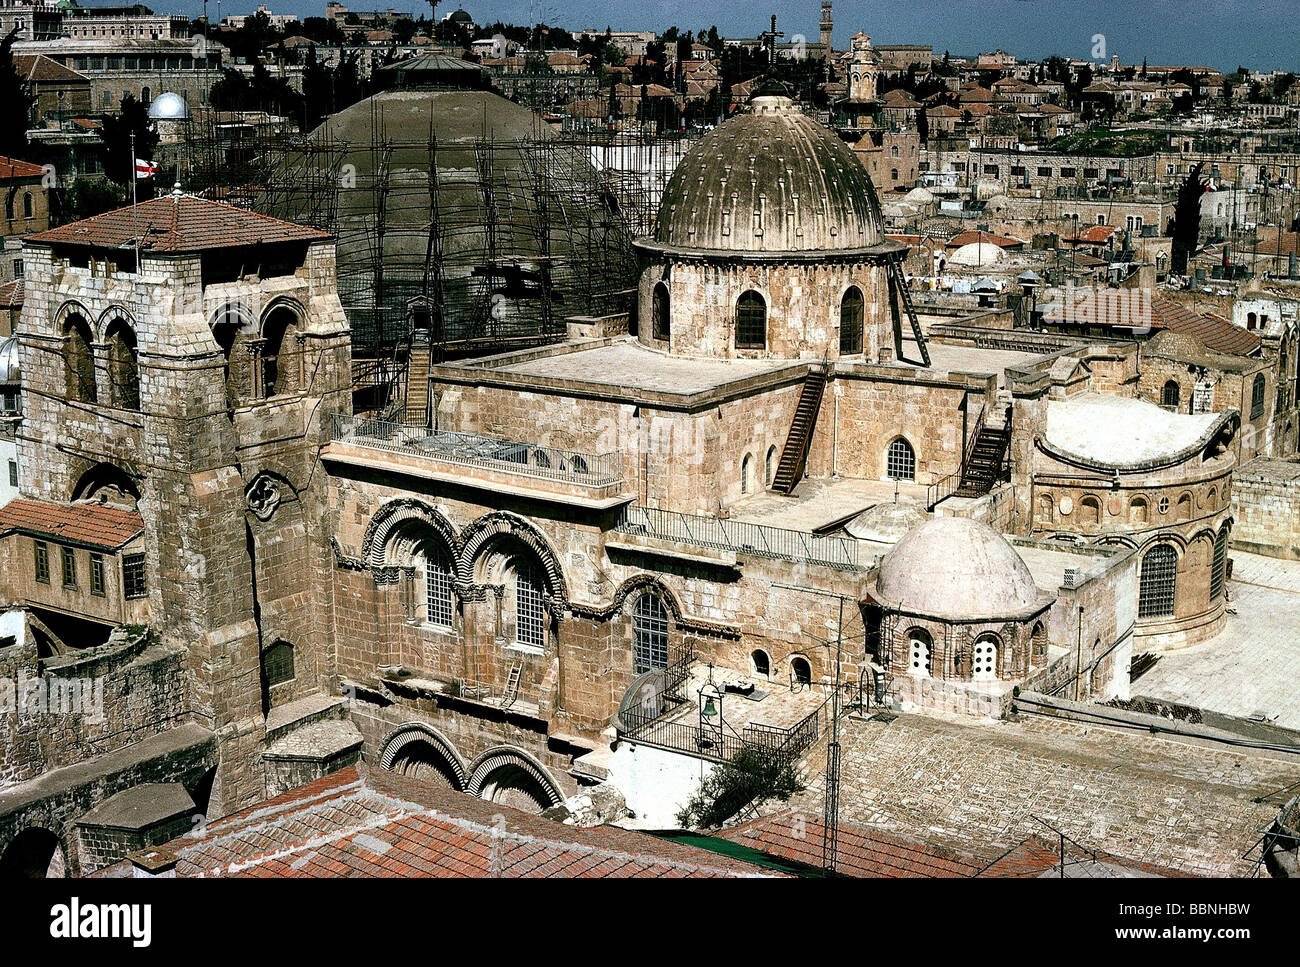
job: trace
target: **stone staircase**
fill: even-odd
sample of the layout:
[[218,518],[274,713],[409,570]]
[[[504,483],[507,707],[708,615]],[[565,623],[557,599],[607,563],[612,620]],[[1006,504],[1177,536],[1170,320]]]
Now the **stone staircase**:
[[803,477],[810,445],[827,382],[826,367],[818,365],[810,368],[802,387],[800,397],[772,484],[772,490],[789,496]]
[[961,497],[978,497],[988,494],[1002,476],[1010,440],[1009,426],[983,423],[978,429],[969,455],[962,467],[960,481],[954,495]]

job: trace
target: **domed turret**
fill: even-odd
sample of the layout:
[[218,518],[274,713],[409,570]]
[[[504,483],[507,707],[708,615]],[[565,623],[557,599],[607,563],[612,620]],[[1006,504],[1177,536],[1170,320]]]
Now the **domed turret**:
[[778,84],[769,81],[752,96],[748,110],[712,130],[679,163],[665,189],[653,237],[637,241],[640,269],[636,331],[641,343],[675,353],[715,357],[813,359],[863,356],[874,359],[893,339],[888,317],[886,261],[902,257],[905,246],[885,239],[879,200],[867,171],[848,146],[832,132],[801,112]]
[[939,617],[959,616],[965,619],[1011,618],[1041,608],[1043,598],[1023,560],[1003,537],[985,524],[965,518],[938,517],[910,530],[882,560],[876,584],[876,599],[894,610]]
[[879,244],[883,236],[878,199],[867,170],[836,135],[801,112],[788,97],[763,89],[750,101],[751,110],[712,130],[678,165],[665,190],[654,239],[662,245],[683,249],[773,253],[857,249]]

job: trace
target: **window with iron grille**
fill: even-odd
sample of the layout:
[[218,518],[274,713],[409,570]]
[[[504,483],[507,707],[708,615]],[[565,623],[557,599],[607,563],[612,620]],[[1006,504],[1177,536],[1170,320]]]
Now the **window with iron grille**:
[[[16,460],[10,460],[8,463],[9,483],[11,487],[17,487],[19,484],[18,466]],[[8,410],[7,402],[6,398],[6,405],[5,409]]]
[[633,624],[635,643],[635,671],[639,674],[655,668],[666,668],[668,663],[669,631],[668,613],[663,603],[656,594],[646,593],[638,598],[634,607]]
[[1177,411],[1180,401],[1180,386],[1175,380],[1169,380],[1164,385],[1162,389],[1162,404],[1165,408],[1173,411]]
[[1261,373],[1256,375],[1253,385],[1252,394],[1251,419],[1255,419],[1263,414],[1264,410],[1265,386],[1265,376]]
[[145,559],[143,554],[126,555],[122,562],[123,578],[123,594],[125,598],[130,599],[146,597],[147,589],[145,569]]
[[889,479],[902,480],[915,480],[915,455],[911,445],[905,440],[900,438],[893,441],[889,446],[887,454],[887,471]]
[[766,304],[762,294],[749,289],[739,297],[736,307],[736,348],[765,348]]
[[670,319],[669,315],[670,303],[668,287],[665,283],[661,282],[655,285],[653,293],[652,306],[652,335],[655,340],[668,340],[670,336]]
[[542,596],[542,586],[536,567],[530,562],[519,562],[516,572],[516,639],[519,644],[540,648],[544,646],[545,614]]
[[1225,526],[1220,531],[1216,539],[1213,553],[1210,590],[1212,602],[1223,596],[1224,589],[1227,555],[1228,531]]
[[77,584],[76,562],[74,549],[66,547],[61,547],[62,584],[65,589],[77,589]]
[[284,641],[278,641],[265,651],[263,658],[263,664],[266,681],[268,686],[273,686],[291,681],[295,678],[294,657],[294,646]]
[[93,552],[90,556],[90,590],[92,595],[103,597],[106,593],[103,555]]
[[1172,545],[1160,544],[1151,548],[1142,559],[1139,589],[1139,618],[1171,616],[1174,612],[1176,581],[1177,555]]
[[841,302],[840,325],[840,353],[844,355],[860,353],[863,347],[863,326],[864,302],[861,290],[852,285],[844,295]]
[[34,541],[34,558],[35,580],[41,583],[50,584],[50,575],[48,545],[43,541]]
[[451,628],[453,624],[452,574],[449,562],[445,554],[438,552],[427,555],[425,564],[427,622],[442,627]]

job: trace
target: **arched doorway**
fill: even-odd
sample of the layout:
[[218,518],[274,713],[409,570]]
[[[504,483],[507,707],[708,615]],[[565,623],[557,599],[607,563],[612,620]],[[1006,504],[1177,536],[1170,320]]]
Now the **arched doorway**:
[[18,834],[0,856],[0,880],[23,879],[61,878],[66,875],[65,863],[59,840],[53,832],[39,827],[33,827]]

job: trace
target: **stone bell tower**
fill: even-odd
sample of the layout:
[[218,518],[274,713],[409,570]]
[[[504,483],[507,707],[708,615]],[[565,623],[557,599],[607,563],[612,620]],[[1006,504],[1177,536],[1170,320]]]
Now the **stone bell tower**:
[[824,52],[824,59],[829,60],[833,49],[832,42],[833,27],[832,4],[829,0],[824,0],[821,4],[820,33],[820,42]]
[[851,39],[851,56],[849,90],[849,101],[861,104],[874,104],[877,99],[877,87],[881,57],[872,45],[870,36],[860,32]]
[[312,577],[330,565],[324,488],[316,457],[338,414],[350,414],[350,335],[336,289],[333,238],[326,233],[192,196],[175,193],[30,236],[23,243],[28,295],[22,316],[24,376],[30,373],[30,404],[20,446],[23,495],[56,503],[96,500],[107,487],[134,494],[144,529],[143,577],[154,634],[187,650],[187,694],[172,712],[214,732],[220,757],[213,799],[226,812],[265,798],[268,766],[264,756],[273,728],[284,732],[285,705],[329,692],[333,666],[324,583]]

